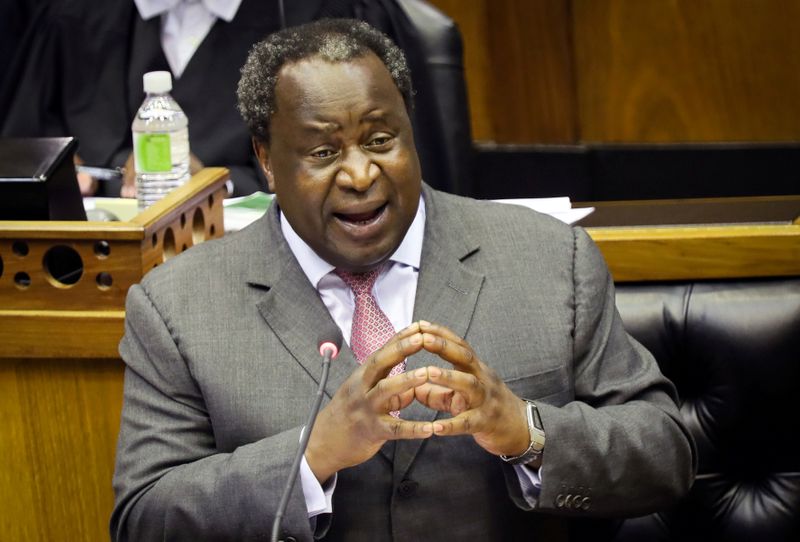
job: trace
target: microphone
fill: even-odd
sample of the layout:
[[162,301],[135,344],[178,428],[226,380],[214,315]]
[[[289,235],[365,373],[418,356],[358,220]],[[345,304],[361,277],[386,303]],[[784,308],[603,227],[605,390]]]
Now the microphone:
[[303,455],[307,447],[309,438],[319,411],[327,382],[331,360],[338,356],[343,339],[340,329],[331,322],[328,327],[324,328],[318,337],[319,354],[323,356],[322,365],[322,373],[313,405],[301,437],[297,452],[293,461],[288,479],[282,495],[272,528],[271,541],[278,542],[280,530],[281,521],[288,505],[288,502],[298,474]]

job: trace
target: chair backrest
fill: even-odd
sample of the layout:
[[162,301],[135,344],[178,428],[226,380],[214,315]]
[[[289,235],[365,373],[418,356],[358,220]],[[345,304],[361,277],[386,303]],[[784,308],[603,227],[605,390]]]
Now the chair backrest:
[[755,540],[800,540],[800,455],[796,435],[800,427],[795,411],[800,383],[800,278],[651,285],[623,285],[617,287],[617,305],[627,330],[654,354],[663,372],[675,383],[682,403],[681,412],[698,446],[699,472],[689,495],[674,508],[648,516],[623,521],[614,541],[667,541],[718,540],[751,542]]

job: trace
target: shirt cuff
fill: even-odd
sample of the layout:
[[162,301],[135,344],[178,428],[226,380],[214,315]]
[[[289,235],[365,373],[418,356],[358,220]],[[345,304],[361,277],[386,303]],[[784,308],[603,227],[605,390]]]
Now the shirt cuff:
[[538,506],[538,500],[541,489],[541,467],[534,469],[525,465],[513,465],[516,474],[520,484],[522,495],[525,500],[530,506],[534,508]]
[[304,455],[301,460],[300,473],[302,488],[309,518],[325,513],[332,513],[332,497],[337,482],[338,474],[336,474],[326,483],[324,487],[320,484],[308,465]]

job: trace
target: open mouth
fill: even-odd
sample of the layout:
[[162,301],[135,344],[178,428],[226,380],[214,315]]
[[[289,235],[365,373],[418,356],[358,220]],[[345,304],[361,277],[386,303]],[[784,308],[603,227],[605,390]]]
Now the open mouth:
[[357,213],[335,213],[334,216],[342,222],[359,226],[367,225],[377,220],[383,213],[386,207],[386,203],[371,211]]

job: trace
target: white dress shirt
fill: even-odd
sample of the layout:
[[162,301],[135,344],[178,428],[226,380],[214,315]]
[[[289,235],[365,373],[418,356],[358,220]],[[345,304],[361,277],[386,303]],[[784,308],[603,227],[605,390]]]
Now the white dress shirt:
[[218,18],[230,23],[241,5],[241,0],[134,0],[142,19],[147,20],[158,15],[162,15],[161,34],[162,48],[174,77],[179,79],[193,55]]
[[[426,213],[424,201],[421,196],[417,213],[400,245],[390,258],[390,265],[386,266],[376,281],[373,292],[380,308],[387,316],[397,331],[409,326],[412,322],[424,233]],[[335,267],[318,256],[299,236],[281,212],[280,216],[282,232],[291,250],[309,281],[317,290],[323,302],[349,345],[355,303],[353,293],[340,277],[334,274]],[[300,470],[301,482],[309,517],[332,512],[332,498],[337,476],[323,488],[319,483],[303,457]],[[539,471],[522,466],[514,466],[520,482],[523,495],[528,503],[535,507],[541,485]]]

